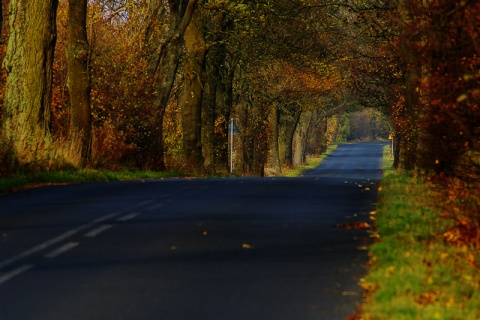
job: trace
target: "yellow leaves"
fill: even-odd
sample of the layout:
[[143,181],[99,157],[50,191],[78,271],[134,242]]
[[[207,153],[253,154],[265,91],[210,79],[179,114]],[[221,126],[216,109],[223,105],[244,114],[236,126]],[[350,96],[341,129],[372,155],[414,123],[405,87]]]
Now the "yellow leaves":
[[457,102],[460,103],[468,99],[468,95],[467,94],[463,94],[461,95],[457,98]]
[[439,298],[437,293],[434,291],[428,291],[426,292],[421,293],[423,294],[418,295],[414,298],[415,302],[421,305],[429,305],[434,303],[438,301]]
[[444,252],[440,252],[439,254],[439,258],[442,260],[446,260],[449,256],[449,253]]
[[361,278],[359,282],[359,286],[366,291],[373,291],[375,290],[377,286],[374,283],[370,282],[364,278]]
[[388,276],[394,275],[393,274],[396,269],[396,267],[394,266],[389,266],[385,271],[385,275]]
[[464,274],[463,276],[462,274],[462,278],[467,282],[472,282],[474,279],[472,275],[468,274]]
[[366,222],[359,221],[355,221],[353,222],[349,222],[337,224],[336,225],[337,228],[340,228],[348,230],[359,229],[367,229],[371,228],[370,224]]
[[443,235],[444,240],[448,242],[457,242],[461,237],[461,235],[459,229],[455,228],[456,229],[453,229],[446,231]]
[[478,264],[476,258],[472,253],[468,253],[466,259],[470,264],[471,265],[475,267],[478,267]]
[[449,298],[446,303],[446,307],[449,308],[453,307],[454,306],[456,301],[455,300],[455,296],[454,298],[453,296]]
[[376,232],[374,232],[370,234],[370,237],[373,238],[380,238],[380,235]]

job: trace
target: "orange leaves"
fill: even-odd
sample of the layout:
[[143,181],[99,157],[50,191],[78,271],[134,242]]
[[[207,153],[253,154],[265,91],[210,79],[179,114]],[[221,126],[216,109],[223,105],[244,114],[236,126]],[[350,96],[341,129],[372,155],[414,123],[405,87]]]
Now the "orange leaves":
[[324,94],[337,88],[338,90],[342,80],[339,70],[334,66],[330,64],[317,63],[310,66],[299,67],[285,60],[278,60],[273,62],[269,62],[269,65],[263,68],[257,78],[263,89],[263,85],[266,81],[271,82],[268,89],[272,90],[272,95],[279,95],[288,100],[304,101],[319,95]]
[[424,292],[414,297],[415,302],[421,305],[429,305],[434,303],[438,301],[439,300],[439,296],[437,292],[433,291],[426,291],[428,292]]
[[[442,234],[443,240],[451,244],[459,246],[466,245],[470,245],[474,241],[478,241],[480,236],[478,227],[468,222],[468,224],[460,224],[451,229],[450,229]],[[477,245],[478,247],[478,242]]]
[[370,224],[368,222],[356,221],[352,221],[354,222],[348,222],[335,225],[337,226],[335,227],[348,230],[359,229],[367,229],[371,228]]
[[[441,235],[444,241],[454,246],[460,247],[480,249],[480,223],[479,219],[480,197],[478,193],[479,188],[478,184],[465,182],[458,179],[451,178],[443,183],[443,191],[439,200],[439,205],[444,211],[444,218],[454,218],[455,224]],[[466,255],[465,259],[473,266],[479,266],[476,259],[471,253]]]

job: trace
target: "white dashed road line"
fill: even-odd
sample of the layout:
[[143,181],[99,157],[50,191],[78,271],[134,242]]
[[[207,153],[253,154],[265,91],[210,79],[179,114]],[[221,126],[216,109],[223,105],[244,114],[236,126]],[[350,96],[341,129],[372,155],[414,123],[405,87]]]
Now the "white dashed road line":
[[84,235],[85,237],[89,237],[91,238],[95,237],[101,233],[113,227],[113,225],[103,225],[89,232]]
[[[95,219],[88,223],[65,232],[56,237],[46,241],[12,257],[0,262],[0,269],[18,262],[57,244],[65,240],[86,229],[91,228],[107,220],[115,218],[126,211],[122,211],[109,214]],[[26,264],[5,273],[0,271],[0,285],[14,277],[28,271],[35,266],[30,264]],[[79,245],[77,242],[70,242],[44,255],[44,258],[54,258],[70,250]],[[85,234],[86,237],[94,237],[103,232],[113,227],[115,225],[103,225]],[[117,221],[127,221],[134,218],[141,213],[132,213],[118,219]],[[145,206],[155,201],[151,199],[137,204],[129,209]]]
[[121,217],[116,220],[119,222],[125,222],[129,220],[133,219],[141,214],[142,213],[136,212],[129,214],[125,216]]
[[23,265],[9,272],[5,273],[0,276],[0,285],[16,276],[17,276],[33,268],[35,266],[31,265]]
[[70,242],[48,253],[43,257],[48,258],[54,258],[74,248],[80,244],[75,242]]
[[64,233],[56,237],[38,245],[11,258],[3,261],[0,264],[0,268],[10,265],[24,258],[28,257],[32,255],[56,244],[91,226],[91,224],[83,225],[71,230]]
[[117,212],[118,213],[113,213],[99,218],[94,220],[87,224],[82,225],[78,227],[68,231],[58,236],[40,244],[11,258],[0,262],[0,268],[10,265],[22,259],[32,255],[50,247],[78,233],[83,230],[91,227],[101,222],[115,217],[121,213]]
[[164,206],[164,204],[163,203],[159,203],[157,204],[156,204],[146,209],[147,211],[151,211],[159,208]]

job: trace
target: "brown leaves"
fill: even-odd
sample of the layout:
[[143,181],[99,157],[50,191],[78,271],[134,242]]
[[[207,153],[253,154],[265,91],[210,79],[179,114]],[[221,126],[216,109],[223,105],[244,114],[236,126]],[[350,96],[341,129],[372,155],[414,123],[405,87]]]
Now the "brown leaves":
[[352,221],[354,222],[349,222],[337,224],[335,226],[338,228],[349,230],[358,229],[367,229],[371,228],[370,224],[368,222],[356,221]]
[[424,292],[414,297],[415,302],[422,305],[429,305],[434,303],[438,301],[439,299],[438,295],[436,292],[432,291],[426,291],[428,292]]

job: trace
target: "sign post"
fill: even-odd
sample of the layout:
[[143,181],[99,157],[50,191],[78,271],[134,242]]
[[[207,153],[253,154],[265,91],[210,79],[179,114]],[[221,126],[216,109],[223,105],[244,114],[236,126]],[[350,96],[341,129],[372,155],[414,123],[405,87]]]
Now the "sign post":
[[230,122],[229,130],[230,140],[230,173],[233,173],[234,163],[234,135],[240,135],[241,133],[236,124],[233,118],[232,118]]
[[394,151],[394,135],[392,134],[390,134],[388,139],[389,139],[391,143],[390,153],[393,157]]

